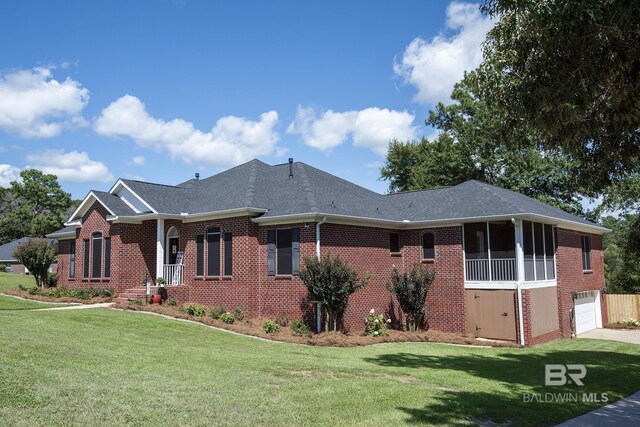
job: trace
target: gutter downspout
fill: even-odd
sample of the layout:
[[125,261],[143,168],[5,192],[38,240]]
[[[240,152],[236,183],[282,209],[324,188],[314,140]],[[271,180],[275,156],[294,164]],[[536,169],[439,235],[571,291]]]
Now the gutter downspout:
[[[319,262],[321,258],[320,249],[320,226],[325,223],[326,223],[327,219],[325,216],[320,222],[316,223],[316,255]],[[316,329],[319,334],[321,331],[321,307],[319,303],[316,303],[316,314],[317,312],[316,321]]]

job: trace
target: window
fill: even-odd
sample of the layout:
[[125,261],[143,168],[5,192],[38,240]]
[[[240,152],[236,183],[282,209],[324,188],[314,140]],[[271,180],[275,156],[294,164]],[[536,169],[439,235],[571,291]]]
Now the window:
[[583,270],[587,271],[591,269],[591,243],[590,236],[582,236],[582,260]]
[[69,278],[74,278],[75,276],[75,262],[76,242],[74,241],[70,241],[69,244]]
[[84,240],[83,266],[83,276],[84,278],[88,278],[90,273],[90,241],[88,240]]
[[400,251],[399,234],[397,233],[390,233],[389,237],[390,241],[390,252],[393,253],[399,253]]
[[100,278],[102,271],[102,235],[99,231],[95,233],[93,233],[92,238],[93,243],[92,246],[92,271],[91,278]]
[[224,276],[232,276],[232,232],[225,232],[224,235]]
[[105,279],[110,277],[111,255],[111,239],[110,237],[106,237],[105,239],[104,237],[104,249],[105,253],[104,258],[104,275]]
[[434,234],[428,232],[423,234],[422,239],[422,244],[423,254],[422,258],[426,260],[430,260],[435,258],[434,239]]
[[207,235],[207,276],[220,276],[220,227],[213,227],[208,230]]
[[196,235],[196,276],[204,276],[204,235]]
[[292,228],[288,229],[268,230],[268,275],[295,275],[299,274],[300,248],[300,228]]

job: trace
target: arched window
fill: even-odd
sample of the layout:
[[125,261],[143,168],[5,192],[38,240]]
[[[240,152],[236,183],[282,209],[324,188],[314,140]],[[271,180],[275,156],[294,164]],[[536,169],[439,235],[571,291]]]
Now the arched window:
[[421,258],[425,260],[430,260],[435,259],[434,237],[433,233],[427,232],[422,235],[422,249],[423,253]]
[[92,271],[91,278],[100,278],[102,274],[102,233],[98,232],[92,233]]

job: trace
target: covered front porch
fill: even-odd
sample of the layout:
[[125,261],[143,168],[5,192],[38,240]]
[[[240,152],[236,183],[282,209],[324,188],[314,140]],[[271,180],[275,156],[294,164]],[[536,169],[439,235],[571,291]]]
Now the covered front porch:
[[468,223],[463,225],[464,264],[465,276],[465,287],[472,288],[498,287],[513,288],[517,283],[534,282],[550,285],[556,282],[556,246],[554,229],[552,225],[513,219],[509,221],[499,221]]
[[156,285],[169,286],[178,286],[184,284],[184,254],[179,248],[179,230],[175,227],[170,227],[165,234],[165,225],[163,219],[157,219],[156,248],[156,272],[155,281]]

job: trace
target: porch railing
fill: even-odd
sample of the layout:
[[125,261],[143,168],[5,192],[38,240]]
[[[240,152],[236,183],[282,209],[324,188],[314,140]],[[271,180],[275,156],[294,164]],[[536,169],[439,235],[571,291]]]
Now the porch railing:
[[165,286],[174,286],[183,284],[183,277],[184,265],[180,264],[165,264],[163,267],[163,278],[165,282]]
[[466,276],[466,281],[513,281],[517,280],[517,275],[516,262],[515,258],[499,258],[497,259],[483,259],[469,259],[465,260]]

